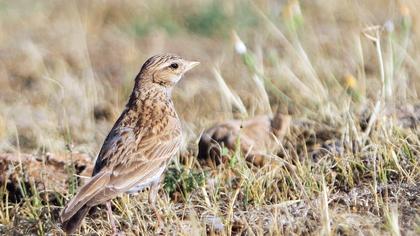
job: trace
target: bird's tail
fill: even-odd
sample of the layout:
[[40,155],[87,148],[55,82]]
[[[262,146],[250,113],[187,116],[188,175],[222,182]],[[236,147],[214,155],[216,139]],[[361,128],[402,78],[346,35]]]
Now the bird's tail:
[[70,234],[76,230],[80,224],[83,219],[86,215],[91,207],[95,205],[102,203],[94,199],[98,194],[102,196],[100,193],[102,194],[104,185],[109,181],[109,174],[102,173],[94,176],[86,183],[70,201],[66,206],[62,212],[61,215],[62,228],[66,233]]
[[89,211],[90,209],[90,207],[85,205],[84,206],[80,208],[77,212],[68,219],[66,221],[62,222],[62,228],[67,234],[71,234],[76,230],[78,229],[83,219]]

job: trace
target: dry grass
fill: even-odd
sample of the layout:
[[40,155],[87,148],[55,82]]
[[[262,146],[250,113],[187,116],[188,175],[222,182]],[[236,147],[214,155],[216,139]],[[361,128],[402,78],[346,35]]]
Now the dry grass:
[[[203,63],[180,83],[173,95],[177,109],[184,122],[185,140],[182,158],[177,158],[172,164],[158,203],[165,217],[165,229],[155,229],[154,219],[146,203],[146,193],[131,197],[123,196],[114,201],[114,211],[122,229],[127,235],[162,234],[190,235],[213,234],[280,235],[284,234],[405,235],[420,235],[420,167],[419,99],[420,79],[420,28],[419,19],[420,5],[417,0],[393,1],[290,1],[161,1],[154,2],[102,1],[0,1],[0,151],[12,153],[53,153],[84,152],[94,158],[112,124],[124,106],[141,63],[149,56],[161,52],[173,52]],[[293,115],[293,123],[279,153],[273,153],[275,164],[258,168],[248,165],[240,152],[233,152],[228,163],[213,170],[200,165],[196,159],[196,145],[202,131],[213,123],[230,118],[245,118],[267,113],[277,110]],[[57,214],[76,188],[73,184],[66,193],[38,189],[30,184],[21,186],[22,197],[17,201],[11,201],[5,184],[0,191],[0,234],[60,234]],[[79,233],[107,235],[111,232],[104,210],[96,210],[86,220]],[[45,194],[55,200],[45,201]]]

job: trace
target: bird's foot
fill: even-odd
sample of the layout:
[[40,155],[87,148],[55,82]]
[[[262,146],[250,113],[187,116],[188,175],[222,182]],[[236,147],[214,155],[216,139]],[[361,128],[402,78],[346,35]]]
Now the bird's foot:
[[112,228],[113,234],[111,235],[115,236],[119,236],[126,235],[123,232],[118,230],[116,225],[114,217],[112,213],[111,203],[109,200],[106,204],[108,217]]
[[122,231],[118,230],[118,229],[113,221],[111,221],[112,233],[113,231],[112,236],[123,236],[126,234]]
[[162,219],[162,217],[160,213],[154,205],[152,208],[152,209],[154,213],[155,217],[156,215],[156,220],[155,229],[159,230],[163,229],[164,225],[164,223]]

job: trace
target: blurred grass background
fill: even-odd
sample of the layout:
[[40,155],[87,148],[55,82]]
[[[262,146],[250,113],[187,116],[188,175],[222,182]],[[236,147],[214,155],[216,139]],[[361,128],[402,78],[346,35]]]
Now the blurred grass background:
[[222,93],[212,71],[213,66],[219,68],[222,76],[230,88],[241,97],[251,114],[259,113],[259,93],[253,90],[253,73],[234,50],[232,31],[236,31],[242,41],[249,47],[254,65],[264,77],[272,106],[288,107],[288,112],[298,112],[307,115],[335,116],[346,110],[342,105],[348,103],[348,98],[344,93],[349,88],[354,89],[353,98],[357,104],[371,105],[378,96],[377,91],[382,87],[380,67],[374,43],[362,35],[363,30],[373,25],[386,26],[381,33],[382,60],[386,68],[384,77],[391,83],[391,102],[404,104],[408,100],[417,98],[419,71],[417,67],[418,58],[416,41],[419,37],[416,11],[418,5],[416,1],[352,1],[327,3],[323,1],[260,1],[193,1],[119,2],[105,1],[79,2],[43,1],[35,3],[24,1],[5,1],[0,4],[1,18],[1,52],[0,57],[1,89],[1,151],[14,151],[18,149],[50,151],[62,150],[65,144],[73,144],[78,148],[94,155],[110,125],[122,109],[131,90],[134,77],[146,58],[160,52],[173,52],[189,58],[201,61],[203,65],[182,82],[176,92],[175,99],[179,112],[185,121],[195,133],[210,123],[234,115],[235,109],[224,105]]
[[[418,94],[420,87],[420,27],[419,23],[420,2],[416,0],[386,1],[382,0],[354,1],[298,0],[284,1],[263,0],[253,1],[239,0],[229,1],[209,0],[191,1],[18,1],[0,1],[0,151],[11,153],[57,153],[70,151],[87,153],[94,158],[111,126],[122,110],[132,89],[134,78],[144,61],[152,55],[164,52],[176,53],[185,58],[202,62],[200,67],[188,73],[174,92],[174,101],[184,126],[185,134],[184,150],[196,142],[203,130],[213,123],[231,118],[247,118],[277,110],[312,124],[322,124],[342,133],[341,141],[356,140],[364,149],[377,141],[378,148],[392,154],[391,146],[400,148],[406,137],[411,137],[414,141],[408,144],[410,149],[418,151],[418,129],[415,121],[407,125],[399,117],[405,111],[420,112]],[[418,156],[415,156],[408,168],[405,181],[411,182],[419,179]],[[297,196],[286,194],[273,202],[293,199]],[[316,193],[322,190],[322,179],[316,179]],[[401,126],[409,127],[407,136],[402,130],[394,131]],[[305,168],[298,167],[299,176],[305,176]],[[365,128],[355,128],[365,121]],[[344,178],[350,178],[353,173],[346,173]],[[395,228],[390,219],[390,231]],[[373,115],[379,117],[378,126]],[[382,114],[391,114],[386,118],[382,119]],[[294,144],[300,143],[297,135]],[[363,120],[366,113],[371,118]],[[394,166],[397,172],[405,172]],[[402,134],[398,138],[394,132]]]

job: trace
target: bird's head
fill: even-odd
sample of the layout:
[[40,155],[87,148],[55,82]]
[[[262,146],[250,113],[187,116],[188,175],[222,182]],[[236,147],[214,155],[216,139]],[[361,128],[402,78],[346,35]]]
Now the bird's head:
[[199,64],[199,62],[191,61],[186,60],[176,55],[170,54],[154,55],[144,63],[142,67],[139,75],[139,79],[154,83],[169,88],[173,86],[180,80],[184,73],[190,70]]

